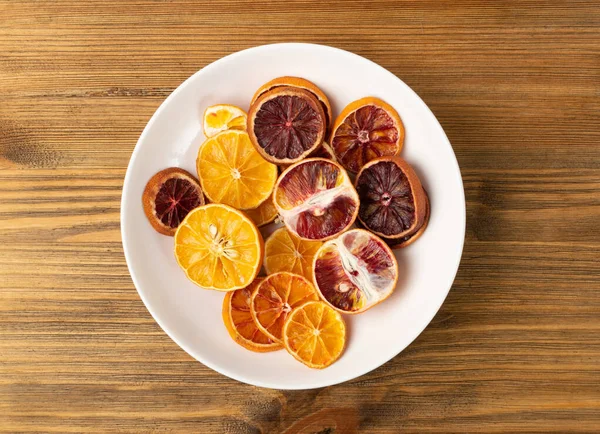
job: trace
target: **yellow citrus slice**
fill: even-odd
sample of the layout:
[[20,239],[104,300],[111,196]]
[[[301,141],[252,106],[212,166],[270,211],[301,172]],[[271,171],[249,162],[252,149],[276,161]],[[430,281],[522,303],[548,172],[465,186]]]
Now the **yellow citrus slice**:
[[251,313],[253,318],[259,329],[276,342],[282,342],[282,332],[284,323],[287,316],[294,308],[310,300],[318,300],[318,296],[314,287],[308,280],[301,276],[286,272],[280,272],[266,277],[254,291],[251,302]]
[[197,160],[197,170],[204,193],[211,202],[222,203],[242,210],[256,208],[271,195],[277,176],[277,166],[264,160],[251,143],[247,133],[239,131],[229,130],[207,139],[199,149]]
[[278,214],[273,202],[272,196],[270,196],[255,209],[250,209],[245,211],[246,213],[258,227],[260,227],[272,222],[275,220]]
[[264,250],[264,244],[259,231],[252,221],[240,211],[222,204],[209,204],[193,209],[179,226],[175,234],[175,258],[190,280],[203,288],[224,291],[230,291],[246,287],[251,282],[255,279],[261,267]]
[[331,365],[340,357],[344,349],[346,341],[346,329],[344,320],[340,314],[325,303],[320,301],[309,301],[292,311],[285,321],[283,332],[283,340],[285,348],[291,355],[304,364],[312,368],[321,369]]
[[301,275],[311,281],[313,273],[312,268],[314,257],[321,246],[323,242],[304,240],[291,233],[285,228],[281,228],[273,232],[265,242],[265,251],[264,266],[267,274],[271,274],[282,271],[290,272]]
[[240,345],[249,350],[257,352],[267,352],[281,349],[282,345],[272,340],[257,327],[250,312],[250,305],[251,297],[253,292],[263,279],[258,277],[250,285],[245,288],[229,292],[225,296],[222,309],[222,315],[225,326],[233,340]]
[[204,133],[206,137],[212,137],[223,131],[232,129],[244,131],[246,130],[247,115],[245,111],[238,107],[233,105],[223,104],[210,106],[204,111],[203,122]]

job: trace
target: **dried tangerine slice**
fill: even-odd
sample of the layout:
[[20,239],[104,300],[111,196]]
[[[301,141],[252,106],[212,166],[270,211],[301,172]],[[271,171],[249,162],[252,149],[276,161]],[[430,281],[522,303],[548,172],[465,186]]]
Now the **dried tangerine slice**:
[[357,173],[365,163],[379,157],[398,155],[402,148],[405,134],[402,120],[394,108],[380,99],[373,97],[366,97],[353,102],[346,106],[336,120],[333,127],[330,142],[337,159],[349,172]]
[[365,228],[387,239],[398,239],[410,235],[423,226],[427,213],[427,198],[418,176],[409,164],[400,157],[382,157],[369,162],[362,168],[355,181],[356,188],[360,198],[360,207],[358,217]]
[[216,105],[210,106],[205,110],[203,118],[203,127],[205,136],[209,138],[214,136],[220,132],[231,129],[246,131],[247,117],[246,112],[237,106],[225,104]]
[[250,209],[245,211],[246,213],[258,227],[260,227],[272,222],[275,220],[278,214],[272,199],[272,195],[268,198],[255,209]]
[[320,241],[310,241],[301,239],[289,231],[285,228],[279,228],[269,236],[265,242],[265,257],[263,263],[267,274],[271,274],[282,271],[290,272],[301,275],[310,281],[312,280],[312,271],[313,259],[316,253],[322,244]]
[[264,245],[261,234],[251,220],[241,212],[226,205],[213,203],[199,207],[190,212],[180,225],[175,235],[175,256],[178,263],[191,281],[204,288],[222,291],[230,291],[246,287],[251,282],[255,279],[262,265],[262,260],[264,252]]
[[318,296],[316,291],[312,284],[305,278],[299,275],[286,272],[279,272],[266,277],[254,291],[251,302],[251,313],[259,329],[276,342],[282,342],[282,331],[285,320],[292,309],[310,300],[318,300]]
[[344,320],[340,314],[325,303],[320,301],[310,301],[293,310],[286,320],[283,331],[283,340],[286,350],[295,358],[304,364],[312,368],[319,369],[326,368],[339,359],[345,347],[346,339],[346,328]]
[[330,160],[319,158],[313,158],[304,160],[289,167],[280,176],[274,189],[274,203],[286,227],[293,233],[304,239],[313,240],[325,240],[333,237],[349,228],[355,221],[359,206],[359,198],[345,170],[338,164]]
[[375,235],[363,229],[353,229],[324,244],[316,254],[313,267],[314,271],[313,280],[322,298],[334,308],[340,311],[353,314],[363,312],[389,297],[395,288],[398,277],[398,266],[394,255],[385,242]]
[[250,305],[251,297],[253,292],[263,279],[258,277],[250,285],[245,288],[229,292],[225,296],[222,309],[222,315],[225,326],[233,340],[240,345],[249,350],[257,352],[268,352],[278,350],[282,348],[281,344],[274,341],[262,332],[256,325],[250,311]]
[[143,209],[150,223],[157,232],[166,235],[173,236],[181,222],[191,210],[204,204],[204,199],[201,187],[197,180],[188,172],[179,168],[169,168],[156,173],[148,182],[142,196]]
[[228,130],[206,140],[199,149],[197,160],[197,170],[204,193],[211,202],[222,203],[242,210],[256,208],[268,198],[272,192],[277,176],[277,166],[264,160],[251,144],[247,132]]
[[275,88],[262,94],[250,107],[248,115],[248,131],[251,140],[258,152],[268,161],[278,164],[289,164],[299,161],[315,150],[323,141],[326,130],[326,119],[321,105],[312,93],[300,88],[284,86]]

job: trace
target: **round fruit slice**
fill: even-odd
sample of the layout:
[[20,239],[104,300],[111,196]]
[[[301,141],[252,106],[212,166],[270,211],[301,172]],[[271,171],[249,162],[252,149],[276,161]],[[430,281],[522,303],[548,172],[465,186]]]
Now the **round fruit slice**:
[[257,208],[244,211],[247,212],[246,213],[259,228],[274,221],[278,214],[276,209],[273,203],[272,196],[269,196],[265,201],[260,204]]
[[318,300],[318,296],[313,286],[308,280],[301,276],[286,272],[279,272],[271,275],[264,279],[253,293],[251,301],[251,313],[254,320],[260,330],[265,333],[268,337],[277,342],[282,342],[282,333],[285,320],[292,309],[310,300]]
[[274,190],[274,203],[286,227],[293,233],[304,239],[313,240],[325,240],[333,237],[349,228],[355,221],[359,206],[358,196],[345,170],[338,164],[330,160],[319,158],[313,158],[304,160],[291,166],[280,175]]
[[264,244],[261,236],[257,228],[248,217],[238,210],[223,204],[208,204],[197,208],[188,214],[177,230],[175,237],[175,255],[177,261],[190,280],[203,288],[224,291],[231,291],[245,287],[255,279],[262,265],[262,260],[264,252]]
[[277,166],[264,160],[252,145],[246,132],[230,130],[226,131],[206,140],[199,149],[197,160],[197,170],[204,193],[211,202],[227,204],[238,209],[252,209],[257,207],[269,197],[272,192],[277,176]]
[[299,77],[285,76],[276,78],[266,83],[259,88],[252,99],[251,104],[255,102],[262,94],[277,87],[286,86],[301,88],[311,92],[318,100],[321,104],[326,117],[326,125],[329,126],[333,118],[331,106],[327,97],[316,85],[308,80]]
[[248,118],[248,131],[251,140],[259,153],[268,161],[278,164],[289,164],[299,161],[311,153],[322,143],[326,129],[326,122],[324,113],[320,104],[313,94],[300,88],[282,86],[275,88],[261,95],[250,107]]
[[412,233],[403,237],[395,239],[383,238],[389,246],[393,249],[398,249],[406,247],[410,245],[420,237],[424,232],[427,227],[430,217],[430,204],[429,199],[425,191],[426,197],[426,210],[427,208],[425,219],[421,227],[417,229]]
[[357,173],[365,163],[378,157],[398,155],[402,148],[405,134],[403,124],[396,110],[385,102],[375,97],[366,97],[353,102],[346,106],[336,120],[333,127],[330,142],[338,161],[350,172]]
[[427,212],[427,198],[418,177],[410,165],[400,157],[382,157],[366,164],[361,170],[356,179],[355,185],[360,198],[360,207],[358,217],[364,227],[381,236],[390,239],[396,239],[404,237],[413,233],[423,225]]
[[205,110],[203,120],[203,126],[205,137],[212,137],[220,132],[231,129],[246,131],[247,115],[244,110],[236,106],[223,104],[210,106]]
[[250,305],[251,297],[253,292],[263,279],[258,277],[250,285],[245,288],[234,291],[228,292],[225,296],[222,309],[222,315],[224,323],[230,335],[235,342],[249,350],[257,352],[267,352],[281,349],[282,345],[272,340],[261,331],[257,327],[250,312]]
[[394,291],[398,277],[398,268],[396,260],[392,252],[385,242],[375,235],[363,229],[353,229],[332,240],[325,243],[316,254],[314,262],[314,282],[322,298],[334,308],[340,311],[353,314],[363,312],[386,299]]
[[335,154],[329,144],[325,142],[323,142],[318,148],[309,155],[310,158],[324,158],[329,159],[333,161],[337,161],[335,155]]
[[143,209],[150,223],[157,232],[166,235],[173,236],[181,222],[191,210],[204,204],[204,199],[200,185],[196,179],[187,171],[177,168],[169,168],[156,173],[148,182],[142,196]]
[[291,233],[285,228],[279,228],[269,236],[265,242],[265,251],[264,266],[267,274],[272,274],[277,272],[286,271],[301,275],[310,281],[312,280],[312,271],[313,259],[316,253],[322,244],[320,241],[312,241],[304,240]]
[[293,310],[285,322],[283,333],[284,346],[291,355],[304,364],[312,368],[321,369],[331,365],[340,357],[344,349],[346,341],[346,328],[344,320],[340,314],[325,303],[320,301],[310,301]]

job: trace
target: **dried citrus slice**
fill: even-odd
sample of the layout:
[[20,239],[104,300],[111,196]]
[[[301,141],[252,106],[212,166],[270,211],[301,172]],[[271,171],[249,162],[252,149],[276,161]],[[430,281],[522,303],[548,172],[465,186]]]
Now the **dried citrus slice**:
[[289,167],[280,176],[274,189],[274,203],[283,221],[288,229],[301,238],[312,240],[323,240],[331,238],[349,228],[355,221],[359,206],[358,196],[346,172],[340,165],[333,161],[320,158],[312,158],[304,160]]
[[247,117],[246,112],[237,106],[225,104],[220,104],[216,105],[210,106],[204,111],[203,122],[203,126],[205,137],[212,137],[220,132],[231,129],[246,131]]
[[310,300],[318,300],[318,296],[312,284],[302,276],[286,272],[279,272],[266,277],[254,291],[251,302],[251,314],[260,330],[276,342],[282,342],[282,332],[284,323],[287,316],[294,308]]
[[326,125],[329,125],[333,118],[331,106],[327,97],[320,88],[310,81],[299,77],[285,76],[273,79],[261,86],[256,92],[252,99],[251,104],[263,94],[268,91],[276,87],[286,86],[290,86],[304,89],[312,93],[318,100],[321,104],[326,117]]
[[264,244],[258,229],[248,217],[238,210],[223,204],[208,204],[192,210],[180,225],[175,235],[175,254],[177,261],[186,274],[188,278],[201,287],[223,291],[230,291],[246,287],[251,282],[255,279],[262,265],[262,260],[264,252]]
[[289,164],[299,161],[315,150],[323,141],[326,129],[326,121],[322,107],[312,93],[300,88],[283,86],[275,88],[262,94],[250,107],[248,115],[248,131],[251,140],[259,153],[268,161],[278,164]]
[[173,236],[181,222],[191,210],[204,204],[204,199],[200,185],[196,179],[188,172],[179,168],[169,168],[156,173],[148,182],[142,196],[143,209],[150,223],[157,232],[166,235]]
[[229,292],[225,296],[222,309],[222,315],[224,323],[230,335],[235,342],[247,349],[257,352],[266,352],[278,350],[282,348],[281,344],[274,341],[257,328],[250,312],[250,305],[251,297],[253,292],[263,279],[258,277],[250,285],[245,288]]
[[337,161],[335,155],[335,154],[329,144],[325,142],[323,142],[318,148],[309,155],[309,158],[324,158],[329,159],[333,161]]
[[245,211],[246,213],[258,227],[260,227],[272,222],[275,220],[278,214],[276,209],[273,203],[272,196],[270,196],[255,209],[250,209]]
[[385,238],[381,238],[393,249],[398,249],[406,247],[410,245],[418,239],[424,232],[427,227],[430,217],[430,204],[429,199],[425,191],[426,197],[426,215],[423,224],[412,233],[400,238],[395,239]]
[[320,301],[310,301],[293,310],[286,320],[283,331],[283,339],[286,350],[299,361],[312,368],[321,369],[329,366],[337,360],[343,352],[346,341],[346,328],[344,320],[340,314],[325,303]]
[[277,166],[264,160],[251,144],[247,132],[228,130],[208,139],[202,144],[199,150],[197,160],[197,170],[204,193],[211,202],[227,204],[238,209],[252,209],[257,207],[269,197],[272,192],[277,176]]
[[382,157],[367,163],[361,170],[356,179],[355,185],[360,198],[360,207],[358,217],[365,228],[385,238],[397,239],[412,234],[423,225],[427,212],[427,198],[419,179],[412,167],[400,157]]
[[335,121],[332,131],[330,143],[339,162],[349,171],[355,173],[359,171],[361,167],[369,161],[378,157],[398,155],[402,149],[404,138],[404,126],[396,110],[384,101],[374,97],[366,97],[348,104]]
[[392,252],[385,242],[375,235],[363,229],[353,229],[326,243],[320,248],[315,257],[314,264],[314,282],[322,298],[334,308],[346,313],[361,313],[389,297],[395,288],[398,277],[398,268],[396,260]]
[[265,242],[265,251],[264,266],[267,274],[271,274],[282,271],[286,271],[301,275],[310,281],[312,280],[312,268],[314,256],[322,244],[320,241],[310,241],[301,239],[289,231],[285,228],[279,228],[269,236]]

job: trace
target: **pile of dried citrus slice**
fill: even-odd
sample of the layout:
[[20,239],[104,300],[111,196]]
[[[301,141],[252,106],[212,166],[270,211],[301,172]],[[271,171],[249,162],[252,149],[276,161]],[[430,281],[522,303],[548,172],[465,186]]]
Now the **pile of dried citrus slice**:
[[254,94],[248,112],[234,105],[220,104],[206,108],[202,121],[206,141],[199,147],[196,163],[198,179],[179,167],[161,170],[150,179],[142,196],[143,209],[152,227],[161,234],[174,236],[175,259],[189,279],[202,288],[226,292],[222,307],[223,322],[231,338],[244,348],[258,353],[286,349],[293,357],[311,368],[325,368],[339,359],[346,345],[346,326],[342,314],[360,314],[388,298],[398,283],[398,265],[392,250],[410,245],[425,231],[430,215],[430,200],[413,168],[399,156],[404,143],[405,127],[397,111],[379,98],[367,97],[349,103],[335,120],[328,97],[313,82],[297,77],[278,77],[264,84]]

